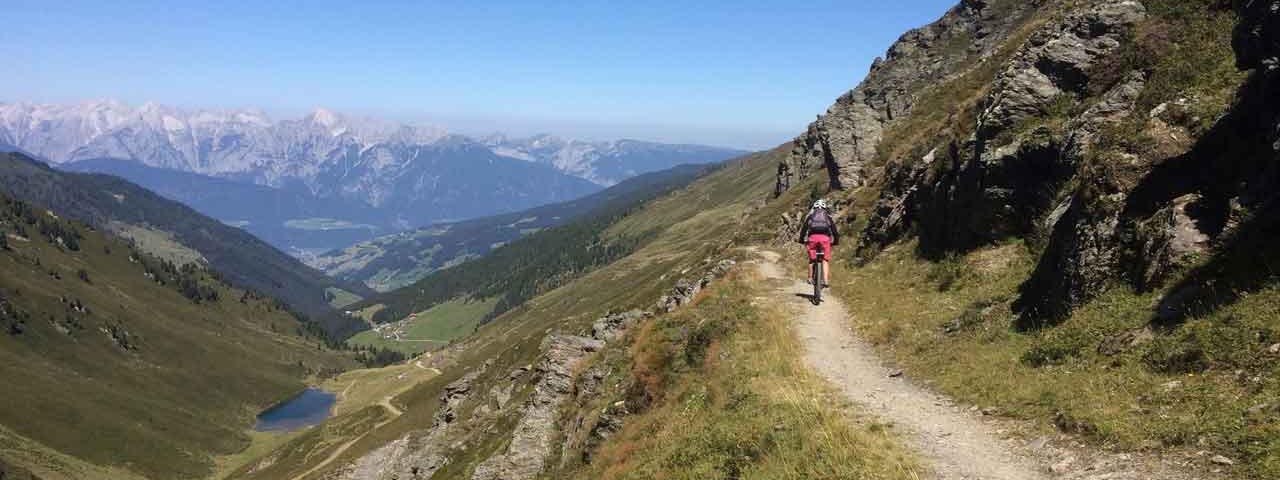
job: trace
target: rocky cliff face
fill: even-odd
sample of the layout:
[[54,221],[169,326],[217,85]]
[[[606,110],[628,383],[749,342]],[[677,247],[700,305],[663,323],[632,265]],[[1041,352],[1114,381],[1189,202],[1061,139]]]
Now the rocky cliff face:
[[[1234,284],[1251,275],[1243,271],[1227,271],[1216,265],[1232,256],[1232,244],[1267,237],[1278,191],[1275,136],[1277,113],[1276,87],[1269,63],[1277,51],[1269,37],[1274,29],[1275,6],[1259,7],[1265,1],[1237,6],[1242,19],[1235,38],[1239,67],[1255,70],[1240,88],[1234,106],[1201,135],[1186,131],[1171,112],[1189,99],[1173,99],[1141,114],[1143,131],[1192,138],[1183,149],[1175,149],[1172,155],[1139,155],[1122,148],[1099,149],[1068,198],[1069,206],[1052,231],[1050,240],[1033,275],[1024,285],[1016,307],[1023,313],[1022,325],[1030,327],[1056,322],[1113,281],[1126,282],[1145,292],[1164,287],[1174,273],[1210,258],[1206,265],[1170,290],[1152,316],[1155,321],[1176,320],[1228,293],[1213,285],[1220,279]],[[1113,168],[1117,161],[1128,168]]]
[[[1054,323],[1116,281],[1144,291],[1160,289],[1182,277],[1153,315],[1156,320],[1177,316],[1226,293],[1204,285],[1227,268],[1221,260],[1230,245],[1264,238],[1277,190],[1278,110],[1273,77],[1280,66],[1276,21],[1280,3],[1270,1],[1235,2],[1239,23],[1231,42],[1194,44],[1176,35],[1211,35],[1215,26],[1178,15],[1226,15],[1224,2],[1197,2],[1189,7],[1156,0],[1096,0],[1069,5],[1050,1],[1040,6],[1040,20],[1025,41],[1002,37],[927,63],[923,60],[941,53],[916,43],[922,38],[956,39],[955,32],[971,32],[985,24],[1005,25],[985,16],[995,3],[964,2],[938,24],[904,37],[887,61],[879,62],[864,84],[841,99],[796,142],[796,160],[823,163],[836,189],[867,185],[880,193],[860,234],[859,253],[869,257],[888,244],[916,236],[921,255],[935,259],[1012,238],[1024,239],[1040,259],[1014,306],[1022,327],[1031,328]],[[957,60],[970,58],[975,52],[1001,64],[979,90],[982,98],[960,128],[893,139],[915,143],[891,146],[893,151],[926,152],[886,158],[886,166],[868,172],[877,141],[928,112],[913,112],[911,85],[922,82],[954,83]],[[1188,68],[1212,69],[1224,61],[1226,43],[1233,43],[1239,68],[1253,71],[1248,80],[1228,70],[1209,80]],[[1174,50],[1178,42],[1182,48],[1215,49],[1217,55]],[[885,82],[908,87],[886,94]],[[1010,48],[1008,55],[988,53]]]
[[904,34],[889,50],[885,58],[876,60],[867,78],[855,89],[841,96],[831,108],[808,127],[807,131],[795,140],[790,162],[802,177],[820,168],[829,170],[832,187],[839,189],[862,186],[866,181],[868,163],[874,160],[885,128],[912,111],[921,91],[964,69],[972,60],[992,55],[1028,11],[1036,9],[1044,1],[964,0],[936,23]]
[[1041,121],[1058,100],[1082,96],[1090,86],[1088,73],[1096,63],[1121,46],[1119,39],[1146,13],[1138,2],[1111,2],[1072,12],[1057,21],[1045,23],[1004,64],[983,101],[969,137],[950,140],[918,161],[902,160],[888,168],[888,181],[869,227],[863,233],[863,249],[875,248],[900,238],[911,224],[917,225],[923,253],[936,258],[950,251],[963,250],[1011,236],[1025,236],[1044,228],[1063,184],[1071,178],[1098,125],[1126,115],[1144,81],[1139,73],[1125,79],[1096,104],[1063,125],[1054,126]]

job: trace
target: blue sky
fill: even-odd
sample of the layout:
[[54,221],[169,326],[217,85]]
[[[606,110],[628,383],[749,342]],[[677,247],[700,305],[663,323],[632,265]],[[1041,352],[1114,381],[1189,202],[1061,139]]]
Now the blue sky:
[[192,108],[260,107],[278,118],[297,116],[320,105],[340,112],[436,124],[464,133],[505,131],[520,135],[541,132],[590,138],[634,138],[767,149],[791,138],[838,96],[861,80],[872,62],[903,32],[938,18],[957,0],[735,1],[520,2],[430,1],[408,2],[324,1],[297,2],[8,1],[0,7],[7,21],[0,33],[0,47],[11,73],[0,77],[0,101],[72,102],[112,97],[134,104],[150,101]]

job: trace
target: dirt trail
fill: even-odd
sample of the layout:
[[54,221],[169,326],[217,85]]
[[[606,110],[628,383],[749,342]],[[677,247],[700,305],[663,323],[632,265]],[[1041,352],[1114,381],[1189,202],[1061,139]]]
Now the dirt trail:
[[290,480],[303,480],[308,476],[328,466],[343,454],[355,444],[369,434],[377,430],[393,421],[402,415],[403,411],[391,403],[393,396],[388,396],[378,403],[393,416],[375,425],[366,432],[342,444],[322,461],[303,472],[295,476]]
[[790,277],[778,266],[779,256],[776,252],[753,250],[760,258],[756,263],[761,274],[781,285],[773,292],[780,303],[794,306],[797,314],[792,325],[806,349],[806,359],[811,368],[871,414],[903,431],[908,444],[923,457],[938,480],[1143,479],[1157,478],[1168,479],[1199,478],[1173,471],[1152,460],[1131,455],[1089,451],[1068,438],[1041,438],[1028,442],[1010,436],[1005,428],[1018,429],[1014,422],[993,420],[955,405],[952,400],[915,385],[896,371],[883,365],[872,347],[854,336],[843,303],[828,291],[821,306],[814,306],[802,294],[813,291],[808,283]]

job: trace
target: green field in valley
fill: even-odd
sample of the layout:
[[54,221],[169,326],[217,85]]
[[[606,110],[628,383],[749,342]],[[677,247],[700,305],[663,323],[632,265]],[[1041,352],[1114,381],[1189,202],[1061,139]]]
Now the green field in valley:
[[454,300],[438,305],[404,320],[380,326],[377,330],[364,331],[347,340],[348,345],[389,349],[410,355],[414,355],[446,346],[451,341],[472,333],[481,320],[492,310],[498,299],[494,298],[483,301]]

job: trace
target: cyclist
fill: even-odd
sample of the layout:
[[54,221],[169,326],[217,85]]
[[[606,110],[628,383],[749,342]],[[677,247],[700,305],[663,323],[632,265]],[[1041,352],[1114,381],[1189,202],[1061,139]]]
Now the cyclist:
[[[807,246],[809,258],[811,263],[816,261],[818,248],[821,247],[825,253],[823,265],[823,272],[822,287],[828,287],[830,274],[829,261],[832,255],[832,245],[839,245],[839,236],[836,224],[832,216],[827,203],[824,199],[817,199],[803,222],[799,241]],[[818,279],[813,278],[812,269],[810,269],[810,284]]]

